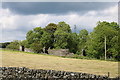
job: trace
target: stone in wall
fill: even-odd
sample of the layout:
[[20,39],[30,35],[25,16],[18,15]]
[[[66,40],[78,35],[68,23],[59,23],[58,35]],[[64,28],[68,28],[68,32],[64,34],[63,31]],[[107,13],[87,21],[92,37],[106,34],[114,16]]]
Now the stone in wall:
[[0,67],[0,71],[1,75],[0,76],[0,80],[39,80],[44,79],[44,80],[48,79],[63,80],[83,80],[81,79],[86,80],[108,80],[108,77],[106,76],[97,75],[84,73],[73,72],[59,71],[51,70],[35,69],[31,69],[23,67]]
[[[63,56],[71,56],[75,53],[70,53],[69,50],[70,49],[48,49],[49,56],[50,55]],[[33,50],[29,48],[25,48],[24,46],[20,46],[19,49],[19,51],[29,52],[33,52],[34,54],[34,51]],[[44,52],[44,47],[43,50]]]
[[27,52],[33,52],[34,54],[34,51],[33,50],[29,48],[25,48],[24,51]]
[[25,48],[24,46],[19,46],[19,51],[29,52],[33,52],[34,54],[34,51],[33,50],[29,48]]
[[68,49],[49,49],[48,52],[50,55],[63,56],[65,56],[69,54],[70,53]]
[[19,51],[24,51],[24,46],[19,46]]

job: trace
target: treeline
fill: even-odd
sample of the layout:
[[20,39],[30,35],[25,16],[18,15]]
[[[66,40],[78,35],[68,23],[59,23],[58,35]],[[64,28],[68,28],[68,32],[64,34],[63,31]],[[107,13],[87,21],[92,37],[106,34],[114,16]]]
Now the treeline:
[[[35,52],[40,53],[44,51],[45,49],[45,53],[49,54],[48,51],[49,47],[51,49],[69,49],[69,51],[75,54],[79,54],[78,55],[82,54],[82,52],[84,52],[84,56],[87,56],[92,58],[103,59],[105,56],[105,38],[106,40],[106,56],[107,58],[111,58],[116,60],[120,60],[119,47],[118,42],[118,38],[119,34],[118,33],[120,29],[118,24],[116,22],[112,22],[110,23],[105,21],[101,22],[99,21],[97,24],[97,25],[91,33],[87,33],[89,32],[85,29],[80,30],[80,32],[79,33],[73,32],[71,30],[70,25],[64,22],[60,22],[57,24],[51,23],[46,26],[44,27],[46,28],[37,27],[32,30],[28,31],[26,35],[26,40],[22,40],[24,41],[20,42],[19,41],[20,45],[27,47],[25,48],[30,48],[34,50]],[[6,47],[10,48],[15,46],[12,46],[15,44],[17,47],[17,42],[12,42],[11,44]]]
[[10,43],[11,42],[7,42],[3,43],[0,43],[0,48],[6,48]]

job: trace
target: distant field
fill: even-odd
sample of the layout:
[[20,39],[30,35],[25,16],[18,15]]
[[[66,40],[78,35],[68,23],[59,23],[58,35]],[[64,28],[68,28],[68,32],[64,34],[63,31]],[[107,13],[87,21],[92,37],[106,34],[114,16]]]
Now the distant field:
[[102,75],[107,75],[108,72],[110,72],[110,77],[114,77],[118,76],[118,62],[105,61],[97,60],[91,60],[79,59],[65,58],[53,56],[48,55],[44,55],[32,54],[23,52],[13,51],[2,50],[2,53],[0,49],[0,61],[2,61],[2,65],[1,63],[0,66],[5,67],[25,67],[39,69],[47,69],[58,70],[67,71],[80,72],[93,74]]

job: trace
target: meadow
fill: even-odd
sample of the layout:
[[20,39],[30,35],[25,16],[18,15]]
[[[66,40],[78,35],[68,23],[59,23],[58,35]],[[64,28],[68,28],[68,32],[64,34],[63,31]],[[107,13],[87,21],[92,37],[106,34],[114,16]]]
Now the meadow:
[[76,72],[80,72],[93,74],[100,75],[107,75],[109,71],[110,73],[110,77],[114,77],[118,76],[118,62],[111,61],[97,60],[78,59],[69,58],[65,58],[61,57],[48,55],[42,54],[37,54],[25,52],[16,51],[6,50],[0,50],[0,62],[1,60],[0,66],[3,67],[25,67],[33,69],[40,69],[51,70],[49,69],[54,70],[69,71]]

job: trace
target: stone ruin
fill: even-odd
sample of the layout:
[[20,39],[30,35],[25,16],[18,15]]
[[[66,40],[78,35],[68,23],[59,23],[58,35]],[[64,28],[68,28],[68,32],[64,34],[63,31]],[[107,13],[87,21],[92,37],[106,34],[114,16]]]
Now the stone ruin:
[[[71,53],[70,54],[69,49],[48,49],[49,56],[50,55],[63,56],[69,56],[67,55],[71,56],[75,53]],[[34,51],[33,50],[29,48],[25,48],[24,46],[20,46],[19,49],[19,51],[29,52],[33,52],[34,54]]]
[[29,52],[33,52],[34,54],[34,51],[33,50],[29,48],[25,48],[24,46],[19,46],[19,51]]
[[63,56],[69,56],[67,55],[71,56],[75,53],[71,53],[70,54],[69,49],[49,49],[48,52],[50,55]]
[[19,46],[19,51],[24,51],[24,46]]

